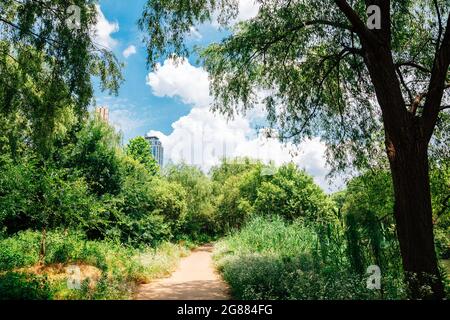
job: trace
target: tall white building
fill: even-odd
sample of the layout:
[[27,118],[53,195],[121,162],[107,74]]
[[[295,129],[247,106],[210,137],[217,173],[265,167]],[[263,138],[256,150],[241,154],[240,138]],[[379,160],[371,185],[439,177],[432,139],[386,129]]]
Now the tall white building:
[[158,137],[154,136],[148,136],[144,138],[149,142],[150,146],[150,150],[154,158],[158,163],[161,169],[163,167],[163,163],[164,151],[162,144]]

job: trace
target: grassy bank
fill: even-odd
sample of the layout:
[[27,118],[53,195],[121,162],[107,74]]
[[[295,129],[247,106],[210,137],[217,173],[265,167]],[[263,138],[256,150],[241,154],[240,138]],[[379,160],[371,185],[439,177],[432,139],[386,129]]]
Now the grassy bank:
[[[0,299],[130,299],[137,284],[148,282],[155,278],[161,277],[170,273],[175,269],[180,258],[188,253],[186,246],[164,243],[155,248],[145,247],[137,249],[106,241],[85,241],[82,235],[75,233],[51,232],[47,234],[46,245],[46,253],[44,258],[40,257],[41,233],[27,231],[0,241]],[[75,279],[74,285],[76,289],[71,289],[67,282]]]
[[320,249],[320,235],[314,230],[299,222],[289,223],[278,217],[270,218],[256,218],[249,223],[241,230],[231,235],[218,243],[215,255],[216,264],[231,288],[233,297],[237,299],[251,300],[256,299],[392,299],[404,298],[404,291],[400,281],[387,274],[383,278],[383,291],[373,291],[366,289],[367,276],[350,272],[349,264],[345,257],[345,248],[329,242],[326,248],[328,256],[334,257],[324,264],[324,248]]

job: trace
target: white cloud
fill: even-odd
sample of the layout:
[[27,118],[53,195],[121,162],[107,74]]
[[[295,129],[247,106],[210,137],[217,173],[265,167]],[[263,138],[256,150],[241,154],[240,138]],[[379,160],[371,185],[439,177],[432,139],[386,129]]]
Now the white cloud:
[[95,43],[101,46],[110,50],[117,46],[118,42],[115,38],[114,40],[111,35],[119,31],[119,26],[118,22],[112,22],[108,21],[101,9],[100,5],[96,4],[97,16],[97,23],[93,32],[93,36]]
[[183,162],[200,167],[203,171],[208,172],[212,166],[219,164],[222,158],[248,157],[268,163],[272,161],[277,165],[293,162],[313,176],[316,182],[325,190],[329,190],[328,182],[325,176],[328,174],[329,170],[326,165],[325,158],[325,145],[318,139],[306,140],[298,146],[281,143],[277,138],[266,138],[261,135],[255,138],[249,138],[254,132],[251,128],[248,120],[242,117],[238,117],[231,121],[202,108],[193,108],[189,114],[181,118],[172,125],[173,131],[169,136],[157,131],[151,131],[147,134],[159,137],[164,147],[165,162],[171,161],[175,163]]
[[133,55],[137,53],[136,47],[133,45],[128,46],[123,52],[123,55],[125,58],[129,58],[132,54]]
[[103,106],[109,108],[109,120],[110,124],[123,133],[127,137],[136,129],[145,125],[145,120],[137,114],[135,105],[125,98],[121,98],[110,96],[104,96],[100,97],[96,97],[96,106]]
[[195,40],[200,40],[204,37],[202,35],[198,30],[198,29],[192,26],[190,28],[190,32],[189,36]]
[[150,130],[149,135],[154,135],[160,138],[165,150],[165,162],[171,161],[177,163],[182,161],[201,167],[206,173],[213,166],[219,164],[222,158],[249,157],[267,162],[272,161],[279,165],[286,163],[293,162],[313,176],[316,182],[326,190],[330,190],[326,176],[329,171],[326,164],[325,155],[326,146],[317,138],[303,141],[298,147],[290,143],[284,145],[276,138],[266,138],[262,135],[257,135],[251,124],[252,120],[259,118],[264,111],[260,109],[245,116],[238,116],[233,120],[229,121],[223,116],[212,113],[207,107],[211,101],[209,93],[209,82],[207,72],[201,68],[192,66],[188,61],[184,60],[177,65],[172,61],[167,60],[156,71],[148,75],[147,82],[156,96],[179,97],[183,102],[194,106],[190,113],[172,124],[173,132],[169,135]]
[[258,14],[260,6],[255,0],[240,0],[239,3],[239,13],[236,19],[235,18],[235,22],[238,22],[250,19],[254,17]]
[[131,111],[127,109],[117,109],[115,110],[110,110],[109,116],[111,124],[118,130],[125,134],[129,131],[133,130],[144,125],[145,121],[139,118]]
[[[255,0],[238,0],[238,14],[235,18],[230,21],[229,20],[229,24],[234,25],[239,22],[243,21],[248,20],[255,17],[258,13],[260,8],[260,4]],[[220,25],[219,20],[220,12],[216,12],[212,20],[212,26],[219,29]]]
[[152,88],[153,94],[159,97],[167,96],[180,98],[184,103],[193,105],[196,107],[208,107],[211,101],[212,101],[209,93],[209,84],[208,73],[202,68],[198,68],[193,66],[185,59],[176,62],[169,59],[165,61],[163,65],[158,64],[156,69],[157,70],[147,75],[147,84]]

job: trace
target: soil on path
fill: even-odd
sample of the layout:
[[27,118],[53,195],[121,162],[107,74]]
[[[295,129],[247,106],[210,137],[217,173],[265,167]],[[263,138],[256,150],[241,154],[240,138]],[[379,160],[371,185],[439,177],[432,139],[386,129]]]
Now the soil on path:
[[225,300],[230,299],[227,286],[215,269],[213,265],[212,257],[213,245],[206,245],[196,249],[187,257],[182,259],[178,268],[170,277],[154,281],[148,284],[141,285],[134,299],[141,300]]

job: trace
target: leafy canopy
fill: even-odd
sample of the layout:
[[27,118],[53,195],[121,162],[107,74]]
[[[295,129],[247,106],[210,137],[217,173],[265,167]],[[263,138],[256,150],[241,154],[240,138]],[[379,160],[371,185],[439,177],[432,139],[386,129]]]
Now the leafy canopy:
[[[61,0],[25,1],[5,0],[0,3],[0,116],[11,126],[16,116],[26,119],[32,128],[31,135],[32,146],[38,150],[46,158],[51,152],[51,143],[56,134],[73,123],[75,119],[86,115],[87,107],[92,103],[93,93],[92,78],[96,77],[99,81],[101,88],[116,94],[122,80],[121,66],[109,48],[103,47],[95,42],[94,32],[98,14],[98,9],[94,1],[80,0],[71,1]],[[74,28],[65,21],[73,15],[68,9],[70,5],[77,5],[80,10],[79,28]],[[8,129],[8,133],[15,134],[12,129]]]
[[145,167],[152,175],[156,175],[159,171],[159,167],[156,161],[152,155],[150,151],[150,144],[143,137],[139,136],[130,140],[126,148],[127,155],[138,161],[145,166]]
[[[415,116],[422,116],[425,98],[435,60],[435,55],[443,39],[450,0],[361,1],[311,0],[254,0],[260,7],[258,15],[254,18],[230,27],[231,35],[200,50],[200,58],[211,78],[211,87],[215,100],[212,109],[231,116],[238,112],[244,112],[261,102],[265,104],[269,119],[274,127],[278,128],[282,138],[299,142],[306,136],[321,136],[329,145],[335,167],[341,169],[347,164],[364,167],[370,164],[370,159],[376,159],[383,142],[381,110],[378,106],[376,91],[368,67],[367,45],[362,44],[361,38],[367,37],[375,43],[385,35],[370,31],[361,24],[367,20],[366,5],[379,4],[388,14],[383,16],[382,24],[391,23],[389,44],[404,103],[396,109],[399,121],[406,112]],[[230,26],[230,20],[237,15],[237,1],[229,0],[182,1],[174,0],[148,1],[139,25],[148,32],[147,44],[149,55],[148,61],[152,66],[161,58],[172,56],[183,57],[190,53],[184,40],[193,26],[214,19],[218,13],[222,26]],[[450,103],[450,95],[447,90],[442,99],[443,107]]]

